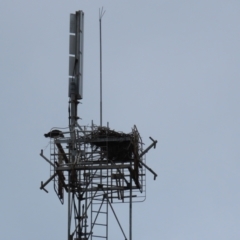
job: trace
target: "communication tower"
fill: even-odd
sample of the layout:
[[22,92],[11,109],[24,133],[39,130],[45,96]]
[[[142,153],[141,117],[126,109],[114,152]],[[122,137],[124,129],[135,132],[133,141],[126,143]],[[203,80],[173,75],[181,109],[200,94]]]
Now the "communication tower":
[[[145,155],[152,147],[156,147],[157,141],[150,137],[152,143],[145,149],[143,149],[143,143],[136,126],[133,127],[130,133],[118,132],[110,129],[109,124],[106,126],[96,125],[92,122],[90,126],[83,126],[78,124],[77,106],[79,102],[83,97],[83,44],[84,22],[84,14],[82,10],[70,15],[69,60],[69,87],[68,91],[69,103],[69,125],[68,130],[64,131],[55,128],[44,135],[50,138],[50,156],[48,159],[41,150],[40,156],[47,161],[50,166],[50,178],[45,182],[41,182],[40,189],[48,192],[45,187],[48,183],[53,182],[54,189],[62,205],[67,198],[68,212],[68,228],[67,232],[68,240],[94,240],[102,238],[108,240],[108,231],[109,211],[111,211],[116,220],[116,223],[120,228],[123,238],[118,239],[132,240],[132,203],[144,201],[146,193],[146,168],[154,175],[154,180],[158,175],[146,165]],[[129,208],[129,225],[128,238],[114,209],[114,203],[125,203]]]

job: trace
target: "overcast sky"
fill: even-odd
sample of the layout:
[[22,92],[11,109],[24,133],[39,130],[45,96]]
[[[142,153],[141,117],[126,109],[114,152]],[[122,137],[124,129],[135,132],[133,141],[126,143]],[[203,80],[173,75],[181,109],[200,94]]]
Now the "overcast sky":
[[[236,0],[164,0],[94,1],[90,0],[68,1],[43,0],[39,1],[21,0],[0,0],[0,109],[1,113],[0,138],[1,143],[0,152],[2,165],[0,169],[0,239],[67,240],[67,205],[61,205],[50,183],[47,187],[49,194],[39,190],[40,183],[49,177],[49,166],[39,155],[41,149],[45,149],[49,141],[42,135],[54,127],[68,127],[68,66],[69,14],[82,9],[85,14],[84,56],[84,97],[79,107],[80,125],[90,124],[92,120],[99,125],[99,33],[98,10],[103,6],[106,11],[103,20],[103,123],[118,131],[130,132],[132,126],[136,124],[146,146],[150,145],[149,135],[158,141],[157,148],[150,151],[147,155],[147,164],[159,174],[155,182],[149,173],[147,179],[147,198],[145,202],[133,205],[133,239],[143,240],[150,239],[177,240],[240,240],[240,147],[240,111],[239,107],[240,97],[240,2]],[[110,239],[124,239],[115,223],[110,222]],[[121,205],[119,214],[125,227],[128,225],[127,205]]]

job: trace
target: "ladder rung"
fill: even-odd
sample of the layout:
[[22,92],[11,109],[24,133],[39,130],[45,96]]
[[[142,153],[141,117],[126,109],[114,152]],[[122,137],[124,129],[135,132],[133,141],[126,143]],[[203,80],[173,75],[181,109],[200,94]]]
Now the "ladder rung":
[[92,237],[93,237],[106,238],[108,237],[106,237],[96,235],[92,235]]
[[95,213],[100,213],[107,214],[107,212],[95,211],[91,211]]
[[107,226],[107,224],[105,224],[95,223],[94,225]]

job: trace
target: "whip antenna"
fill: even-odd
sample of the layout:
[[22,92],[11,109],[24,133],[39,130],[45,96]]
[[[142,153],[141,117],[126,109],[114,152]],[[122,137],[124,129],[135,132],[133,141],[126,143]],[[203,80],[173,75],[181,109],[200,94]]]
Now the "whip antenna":
[[100,125],[102,128],[102,34],[101,21],[104,15],[105,11],[105,9],[104,11],[102,6],[101,11],[99,8],[99,22],[100,38]]

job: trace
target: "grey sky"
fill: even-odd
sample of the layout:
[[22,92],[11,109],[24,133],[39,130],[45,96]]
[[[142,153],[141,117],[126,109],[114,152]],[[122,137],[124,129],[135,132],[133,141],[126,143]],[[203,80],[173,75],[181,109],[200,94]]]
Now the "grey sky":
[[[48,143],[43,134],[53,127],[68,127],[67,108],[69,14],[81,9],[85,12],[84,61],[84,98],[79,108],[80,124],[99,123],[99,48],[98,9],[103,6],[106,11],[103,20],[103,122],[118,131],[130,132],[132,126],[136,124],[146,145],[150,144],[149,135],[158,140],[158,147],[147,154],[147,164],[159,174],[155,182],[149,173],[147,179],[147,201],[133,205],[133,239],[196,240],[239,240],[240,209],[239,170],[240,112],[239,108],[240,70],[240,2],[232,0],[172,1],[144,1],[138,0],[124,1],[32,1],[0,0],[0,65],[1,85],[0,89],[1,131],[1,144],[0,153],[2,161],[0,172],[1,191],[0,206],[0,239],[10,240],[15,239],[54,239],[65,240],[67,232],[67,207],[60,204],[51,185],[47,187],[49,194],[39,190],[40,181],[49,178],[49,167],[38,154]],[[110,239],[123,239],[116,225],[111,223]],[[119,210],[123,219],[126,206],[122,205]]]

